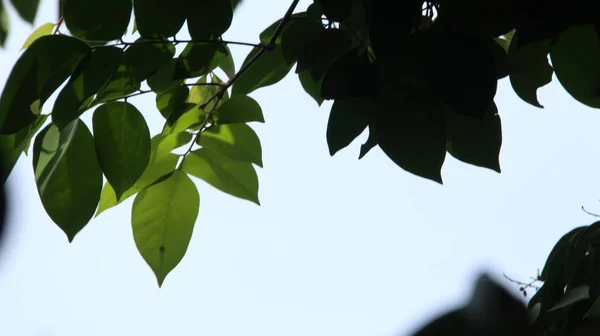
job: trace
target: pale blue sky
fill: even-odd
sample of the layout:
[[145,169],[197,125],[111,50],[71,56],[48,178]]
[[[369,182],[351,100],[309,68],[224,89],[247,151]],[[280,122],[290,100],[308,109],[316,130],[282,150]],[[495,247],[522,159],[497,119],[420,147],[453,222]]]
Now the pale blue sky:
[[[554,82],[540,92],[540,100],[547,109],[539,110],[519,100],[506,80],[501,81],[496,99],[502,117],[504,140],[501,155],[502,174],[460,163],[448,155],[443,169],[444,187],[410,174],[397,167],[376,147],[360,162],[356,158],[366,134],[331,159],[324,138],[330,102],[319,108],[302,89],[293,73],[278,84],[250,94],[262,105],[267,123],[252,125],[262,140],[265,169],[259,170],[261,207],[219,192],[200,180],[201,209],[187,255],[159,290],[153,273],[139,255],[133,242],[130,223],[131,200],[94,218],[71,244],[45,213],[37,195],[30,158],[22,156],[9,179],[12,215],[0,261],[0,334],[20,336],[142,335],[279,336],[382,336],[406,334],[436,313],[465,301],[477,272],[485,270],[526,280],[542,267],[549,251],[560,236],[573,227],[595,221],[579,209],[581,205],[600,212],[599,150],[597,133],[600,113],[576,102]],[[260,31],[284,14],[290,1],[245,0],[226,36],[228,40],[256,42]],[[18,20],[11,7],[11,32],[6,49],[0,51],[0,82],[3,86],[23,41],[34,28]],[[150,120],[151,128],[156,134],[162,122],[151,95],[131,100]],[[55,0],[44,0],[35,27],[56,18]],[[239,67],[249,48],[233,47],[236,63]],[[304,10],[311,0],[301,2],[297,10]]]

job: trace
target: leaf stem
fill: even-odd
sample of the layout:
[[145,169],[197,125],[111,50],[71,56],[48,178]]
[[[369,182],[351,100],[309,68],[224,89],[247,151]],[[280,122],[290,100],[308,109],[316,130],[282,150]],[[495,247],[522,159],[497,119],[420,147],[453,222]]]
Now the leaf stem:
[[55,31],[53,33],[54,35],[59,34],[59,29],[64,21],[64,19],[62,15],[57,22],[56,25]]

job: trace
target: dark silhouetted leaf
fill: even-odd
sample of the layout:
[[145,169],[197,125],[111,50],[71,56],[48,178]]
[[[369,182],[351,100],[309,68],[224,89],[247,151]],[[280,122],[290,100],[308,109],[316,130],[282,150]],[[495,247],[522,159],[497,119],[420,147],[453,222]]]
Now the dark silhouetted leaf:
[[514,66],[514,71],[510,75],[510,81],[514,91],[524,101],[534,106],[542,108],[543,107],[539,102],[537,98],[537,90],[549,83],[552,79],[553,70],[548,61],[548,53],[550,52],[551,40],[545,40],[531,44],[522,47],[518,47],[519,42],[519,33],[517,32],[512,39],[509,49],[509,56]]
[[254,122],[264,122],[264,119],[261,107],[252,97],[239,95],[233,97],[225,102],[218,108],[214,115],[217,124],[228,124]]
[[352,46],[352,38],[348,31],[337,29],[327,29],[315,35],[309,43],[305,47],[303,51],[298,58],[298,63],[296,69],[296,73],[315,68],[332,62],[339,57],[345,54]]
[[22,19],[31,24],[33,24],[34,20],[36,16],[40,0],[11,0],[12,4]]
[[450,109],[446,109],[446,149],[452,156],[461,161],[478,166],[488,168],[500,173],[499,157],[502,141],[501,121],[495,103],[492,104],[481,118],[471,117],[459,114]]
[[259,205],[258,192],[259,185],[257,174],[251,162],[236,161],[204,148],[201,148],[190,153],[183,162],[183,169],[185,172],[203,180],[214,187],[233,196],[251,201]]
[[84,102],[95,95],[100,88],[108,81],[117,70],[123,54],[122,49],[115,47],[104,47],[92,51],[79,65],[75,70],[72,76],[59,94],[54,105],[52,116],[53,123],[61,129],[66,126],[73,120],[79,117],[85,110]]
[[313,77],[311,76],[310,71],[306,71],[298,73],[298,77],[301,84],[306,93],[307,93],[316,101],[319,106],[323,103],[324,99],[321,95],[322,81],[315,81]]
[[191,0],[187,0],[187,23],[189,32],[192,39],[201,41],[214,40],[219,37],[228,30],[231,24],[233,16],[233,9],[231,1],[223,0],[207,0],[203,1]]
[[361,146],[359,155],[358,160],[362,159],[369,151],[377,145],[376,135],[374,130],[373,123],[372,122],[369,126],[369,134],[368,138],[365,143]]
[[133,0],[134,14],[138,31],[142,37],[155,38],[160,37],[164,38],[176,35],[182,27],[185,21],[188,10],[186,6],[186,0],[172,0],[168,1],[148,0]]
[[185,105],[189,95],[190,91],[187,87],[183,86],[178,86],[168,91],[160,93],[156,96],[156,105],[158,109],[162,115],[165,119],[170,120],[176,119],[180,115],[187,109]]
[[123,57],[123,63],[129,76],[135,81],[139,81],[140,82],[147,79],[159,70],[163,66],[169,63],[175,54],[175,47],[170,43],[163,42],[153,43],[148,43],[148,40],[141,38],[135,43],[125,50]]
[[291,21],[282,34],[281,39],[281,48],[287,65],[293,65],[304,51],[304,50],[311,41],[325,31],[321,20],[296,19],[298,20]]
[[344,99],[358,97],[365,97],[374,95],[377,88],[377,75],[375,65],[369,62],[368,55],[364,53],[358,56],[356,48],[337,59],[326,72],[322,82],[321,95],[324,99]]
[[93,137],[86,125],[80,120],[76,120],[60,131],[57,127],[51,124],[38,134],[34,143],[33,156],[33,166],[38,190],[43,206],[50,217],[65,233],[71,242],[75,236],[91,219],[98,204],[102,187],[102,172],[96,157]]
[[[287,64],[284,56],[280,47],[277,47],[273,50],[267,51],[243,74],[236,81],[232,88],[232,96],[239,95],[246,95],[260,88],[275,84],[284,78],[290,72],[292,65]],[[260,48],[256,47],[249,53],[241,67],[243,67],[259,52]]]
[[350,1],[344,0],[316,0],[315,2],[322,8],[323,12],[328,19],[334,21],[341,22],[346,20],[350,15],[351,8],[350,5]]
[[568,289],[562,299],[555,305],[548,310],[549,312],[552,311],[568,307],[582,300],[586,300],[590,298],[590,289],[589,285],[582,285],[571,289]]
[[6,135],[0,135],[0,154],[2,159],[1,162],[2,165],[0,173],[0,184],[4,184],[21,155],[26,149],[34,135],[36,134],[47,119],[48,115],[39,115],[35,121],[30,125],[14,134]]
[[262,150],[260,141],[254,130],[247,125],[241,124],[228,124],[215,127],[202,132],[197,141],[199,145],[210,150],[234,160],[250,162],[262,167]]
[[149,129],[143,116],[136,107],[126,102],[112,102],[101,105],[93,114],[93,128],[95,139],[95,147],[99,162],[107,179],[115,191],[118,199],[127,190],[132,187],[144,171],[150,159],[151,145]]
[[131,215],[134,240],[141,255],[153,271],[157,279],[159,286],[161,286],[166,276],[174,269],[184,256],[190,241],[199,210],[200,198],[196,187],[190,178],[181,170],[176,170],[172,175],[160,182],[152,185],[141,191],[135,198]]
[[329,152],[332,156],[340,150],[346,147],[367,128],[368,125],[373,121],[376,107],[374,99],[370,97],[363,98],[343,99],[339,99],[334,102],[329,117],[326,134]]
[[175,74],[176,79],[190,78],[202,76],[210,72],[219,66],[228,56],[228,50],[223,44],[217,43],[190,43],[184,49],[177,59]]
[[0,134],[12,134],[29,125],[35,121],[38,113],[44,103],[57,88],[71,75],[78,64],[90,51],[90,47],[78,39],[64,35],[47,35],[39,38],[23,53],[13,68],[8,78],[0,99]]
[[228,77],[231,78],[235,75],[236,71],[233,57],[229,48],[226,44],[224,47],[225,48],[227,52],[226,51],[227,56],[221,61],[219,66]]
[[63,16],[65,23],[70,32],[75,36],[90,41],[110,41],[119,39],[125,34],[131,18],[132,10],[132,2],[120,0],[65,0]]

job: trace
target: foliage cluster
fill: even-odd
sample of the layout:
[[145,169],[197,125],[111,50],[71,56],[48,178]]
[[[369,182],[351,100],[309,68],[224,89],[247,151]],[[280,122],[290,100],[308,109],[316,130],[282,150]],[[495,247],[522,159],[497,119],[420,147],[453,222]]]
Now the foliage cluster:
[[[262,167],[260,139],[248,124],[265,121],[259,104],[248,94],[280,81],[294,68],[303,89],[320,105],[325,99],[334,100],[326,130],[330,155],[334,155],[367,129],[370,135],[360,149],[359,160],[377,145],[399,168],[442,184],[441,169],[447,153],[461,161],[500,172],[501,122],[494,100],[499,79],[508,78],[516,94],[527,103],[542,108],[536,93],[556,75],[563,88],[580,103],[600,108],[600,40],[598,32],[599,2],[588,0],[518,0],[478,2],[471,0],[407,0],[396,2],[381,0],[316,0],[304,11],[294,13],[298,0],[293,1],[287,13],[260,34],[258,44],[223,40],[222,36],[231,26],[237,1],[221,0],[132,0],[61,0],[60,21],[42,25],[25,41],[24,50],[12,70],[0,98],[0,150],[3,160],[2,182],[6,180],[18,158],[32,146],[32,160],[38,192],[46,212],[71,240],[94,217],[133,196],[132,227],[137,248],[157,277],[159,285],[184,256],[198,215],[200,196],[190,176],[201,179],[228,194],[259,204],[259,185],[255,167]],[[529,303],[530,325],[527,332],[555,336],[599,315],[595,303],[600,296],[594,269],[598,224],[570,231],[557,245],[538,280],[545,282]],[[155,96],[157,110],[166,120],[160,134],[150,134],[144,115],[127,99],[143,94]],[[34,21],[38,0],[11,1],[26,21]],[[248,45],[252,48],[241,66],[236,68],[229,49],[230,43]],[[2,9],[0,42],[4,41],[9,27]],[[88,111],[93,114],[91,128],[79,118]],[[177,37],[185,26],[192,39],[182,40]],[[44,114],[45,103],[55,93],[57,98]]]

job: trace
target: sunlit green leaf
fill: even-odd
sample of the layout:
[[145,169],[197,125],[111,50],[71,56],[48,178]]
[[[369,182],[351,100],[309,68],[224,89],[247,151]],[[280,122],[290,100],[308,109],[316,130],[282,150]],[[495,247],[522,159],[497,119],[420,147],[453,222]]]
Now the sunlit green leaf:
[[133,0],[134,14],[138,31],[141,36],[150,38],[169,37],[176,35],[182,27],[185,21],[188,10],[185,0],[155,1],[157,0]]
[[116,72],[121,61],[123,53],[121,49],[116,47],[104,47],[92,51],[79,65],[75,70],[72,76],[59,94],[54,105],[52,116],[52,122],[60,128],[64,127],[72,121],[77,118],[85,111],[85,107],[84,103],[96,93],[112,76]]
[[2,167],[0,173],[0,183],[4,184],[21,155],[27,148],[32,138],[39,130],[46,120],[49,115],[40,115],[31,125],[14,134],[6,135],[0,135],[0,151]]
[[185,104],[188,108],[177,118],[171,121],[167,120],[161,134],[166,134],[177,133],[182,132],[191,128],[195,126],[203,124],[206,118],[206,112],[200,106],[193,104]]
[[13,68],[4,87],[0,101],[0,133],[5,134],[15,133],[35,121],[38,116],[30,108],[37,100],[40,108],[55,90],[71,75],[78,64],[90,51],[90,47],[78,39],[64,35],[47,35],[39,38],[26,49]]
[[125,34],[131,18],[132,10],[132,5],[131,1],[116,0],[66,0],[64,6],[63,18],[66,25],[69,30],[74,36],[90,41],[110,41],[119,39]]
[[183,170],[188,173],[203,180],[214,187],[233,196],[248,200],[253,202],[259,205],[258,192],[259,185],[257,175],[254,167],[251,162],[236,161],[204,148],[201,148],[190,153],[183,162]]
[[330,154],[332,156],[340,150],[346,147],[357,137],[362,133],[373,120],[375,114],[374,110],[376,109],[374,98],[367,98],[339,99],[334,102],[329,117],[326,136]]
[[43,36],[49,35],[52,34],[55,24],[51,23],[46,23],[37,28],[26,40],[21,48],[21,50],[25,49],[31,45],[34,41]]
[[75,236],[91,219],[98,204],[102,187],[102,172],[96,157],[93,137],[86,125],[80,120],[76,120],[60,131],[57,127],[51,124],[46,127],[36,138],[33,151],[33,165],[38,190],[43,206],[50,217],[65,233],[71,242]]
[[184,256],[190,241],[199,210],[200,198],[195,185],[189,177],[182,170],[176,170],[172,175],[160,182],[152,185],[141,191],[134,200],[131,218],[134,240],[141,255],[153,271],[157,279],[159,286],[161,286],[166,276],[174,269]]
[[255,122],[264,122],[264,119],[261,107],[254,99],[248,96],[239,95],[231,98],[218,107],[214,117],[218,124],[226,124]]
[[183,146],[188,144],[192,139],[192,134],[187,132],[182,131],[178,133],[164,134],[158,136],[162,138],[161,139],[156,149],[155,160],[160,160],[164,157],[169,155],[175,149]]
[[209,129],[201,133],[197,141],[203,148],[207,148],[217,153],[239,161],[245,161],[255,163],[262,168],[262,150],[260,141],[256,133],[247,124],[226,124]]
[[150,159],[151,146],[150,133],[144,117],[136,107],[126,102],[112,102],[101,105],[93,114],[93,127],[96,150],[99,162],[107,179],[115,191],[118,199],[127,190],[132,187],[144,171]]
[[22,19],[31,24],[32,24],[36,16],[40,0],[11,0],[12,4]]

